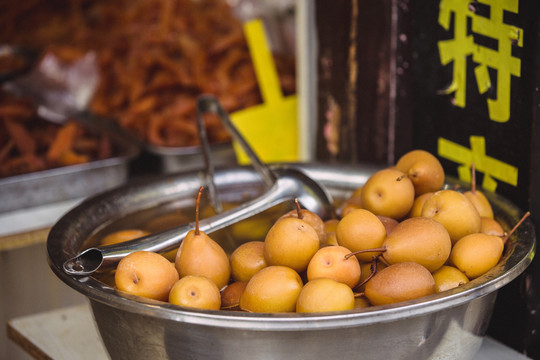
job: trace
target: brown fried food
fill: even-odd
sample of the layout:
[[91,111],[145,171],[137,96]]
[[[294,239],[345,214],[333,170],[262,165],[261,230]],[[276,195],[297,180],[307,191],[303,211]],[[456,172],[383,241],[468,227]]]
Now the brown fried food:
[[85,129],[78,123],[71,121],[63,125],[54,124],[39,117],[31,102],[5,93],[0,91],[0,177],[12,176],[64,166],[85,163],[90,161],[112,157],[115,152],[113,145],[108,136],[91,133]]
[[[262,103],[255,73],[241,23],[225,0],[53,0],[45,1],[29,0],[0,7],[0,23],[4,24],[0,40],[17,41],[21,43],[40,46],[47,43],[47,49],[66,60],[72,60],[90,50],[97,52],[100,74],[100,83],[91,104],[91,110],[98,114],[116,118],[120,124],[142,140],[158,146],[188,146],[200,143],[197,133],[192,130],[196,127],[195,107],[186,106],[187,113],[178,110],[187,104],[186,97],[193,103],[200,94],[213,94],[219,99],[226,111],[232,112]],[[295,93],[295,64],[291,57],[274,54],[276,64],[284,95]],[[219,122],[209,122],[206,127],[211,142],[229,141],[229,136]]]

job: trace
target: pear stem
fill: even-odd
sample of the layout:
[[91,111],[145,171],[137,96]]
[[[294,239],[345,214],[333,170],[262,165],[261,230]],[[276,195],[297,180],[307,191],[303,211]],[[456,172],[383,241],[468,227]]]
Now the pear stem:
[[372,258],[371,271],[370,275],[363,281],[359,284],[355,286],[355,288],[359,288],[367,283],[377,272],[377,262],[378,256],[373,256]]
[[199,235],[200,234],[199,227],[199,215],[200,203],[201,195],[203,190],[203,186],[202,185],[199,189],[196,200],[196,205],[195,214],[196,212],[195,221],[195,235]]
[[475,165],[473,161],[471,164],[472,181],[471,179],[471,192],[474,193],[475,193],[476,189],[476,176]]
[[387,249],[383,247],[378,247],[380,248],[376,248],[360,250],[354,252],[350,252],[348,255],[347,253],[344,257],[346,261],[348,259],[352,256],[363,253],[370,252],[385,252]]
[[297,198],[295,198],[295,202],[297,213],[298,218],[301,219],[304,217],[301,214],[301,207]]
[[507,241],[510,237],[515,231],[522,223],[526,218],[530,216],[530,211],[527,211],[516,225],[511,229],[509,233],[507,233],[503,240],[503,242],[505,245]]

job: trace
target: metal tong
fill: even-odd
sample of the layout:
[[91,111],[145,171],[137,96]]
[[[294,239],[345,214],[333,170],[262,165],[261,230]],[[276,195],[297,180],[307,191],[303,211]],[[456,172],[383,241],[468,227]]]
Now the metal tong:
[[[207,233],[211,233],[243,220],[249,218],[283,202],[297,199],[303,207],[318,214],[322,217],[326,217],[332,214],[331,197],[327,190],[301,171],[293,167],[284,165],[270,168],[261,162],[249,145],[234,126],[229,117],[215,97],[204,95],[197,100],[197,113],[200,125],[202,113],[211,112],[217,114],[232,137],[243,149],[251,160],[252,165],[262,177],[268,188],[264,194],[231,210],[221,212],[214,216],[199,221],[199,229]],[[195,228],[195,223],[191,222],[178,227],[122,243],[101,247],[95,247],[87,249],[64,263],[63,268],[65,272],[72,275],[83,276],[89,275],[95,272],[115,267],[122,258],[132,252],[142,250],[158,252],[162,253],[172,250],[180,245],[188,232]],[[213,166],[209,166],[210,157],[204,155],[207,166],[207,178],[211,191],[216,191],[213,181]],[[217,199],[216,194],[211,194],[213,199]],[[208,143],[202,145],[208,147]]]

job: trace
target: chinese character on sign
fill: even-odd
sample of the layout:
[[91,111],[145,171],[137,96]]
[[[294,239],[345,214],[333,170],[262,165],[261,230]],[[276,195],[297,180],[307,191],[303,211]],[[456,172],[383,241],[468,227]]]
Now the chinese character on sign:
[[[521,61],[512,55],[512,44],[523,47],[523,29],[503,23],[503,16],[505,12],[518,13],[519,0],[441,0],[439,11],[439,24],[447,30],[454,29],[453,39],[439,41],[439,52],[442,66],[453,62],[453,78],[451,84],[441,92],[447,94],[454,94],[454,105],[464,108],[466,104],[466,80],[467,58],[470,54],[475,65],[474,72],[479,93],[484,95],[493,85],[488,72],[488,68],[496,70],[496,99],[487,98],[489,119],[498,122],[507,122],[510,117],[510,84],[511,76],[521,77]],[[494,49],[474,43],[473,33],[496,40],[498,46]],[[475,4],[489,6],[489,17],[477,14]],[[469,22],[471,33],[467,31]]]
[[513,186],[517,186],[518,176],[518,168],[491,157],[487,155],[485,149],[485,138],[480,136],[470,136],[470,149],[441,137],[438,141],[438,152],[440,156],[460,164],[458,171],[459,178],[464,181],[471,182],[471,167],[473,163],[477,170],[484,173],[484,177],[482,187],[492,192],[495,192],[497,185],[496,179],[504,182]]

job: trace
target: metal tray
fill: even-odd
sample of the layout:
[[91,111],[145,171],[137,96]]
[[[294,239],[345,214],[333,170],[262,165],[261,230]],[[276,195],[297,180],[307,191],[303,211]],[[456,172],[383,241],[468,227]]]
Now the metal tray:
[[86,197],[115,187],[125,182],[129,174],[129,161],[137,156],[140,151],[137,146],[119,134],[110,131],[111,140],[120,153],[116,156],[108,159],[98,160],[83,164],[62,167],[36,172],[2,178],[0,178],[0,213],[12,211],[57,202]]
[[[192,171],[204,169],[204,159],[201,146],[171,147],[164,147],[146,144],[145,151],[156,159],[158,163],[160,172],[166,174],[170,173]],[[215,166],[222,167],[238,165],[236,155],[232,143],[229,142],[225,143],[211,144],[211,156]]]

